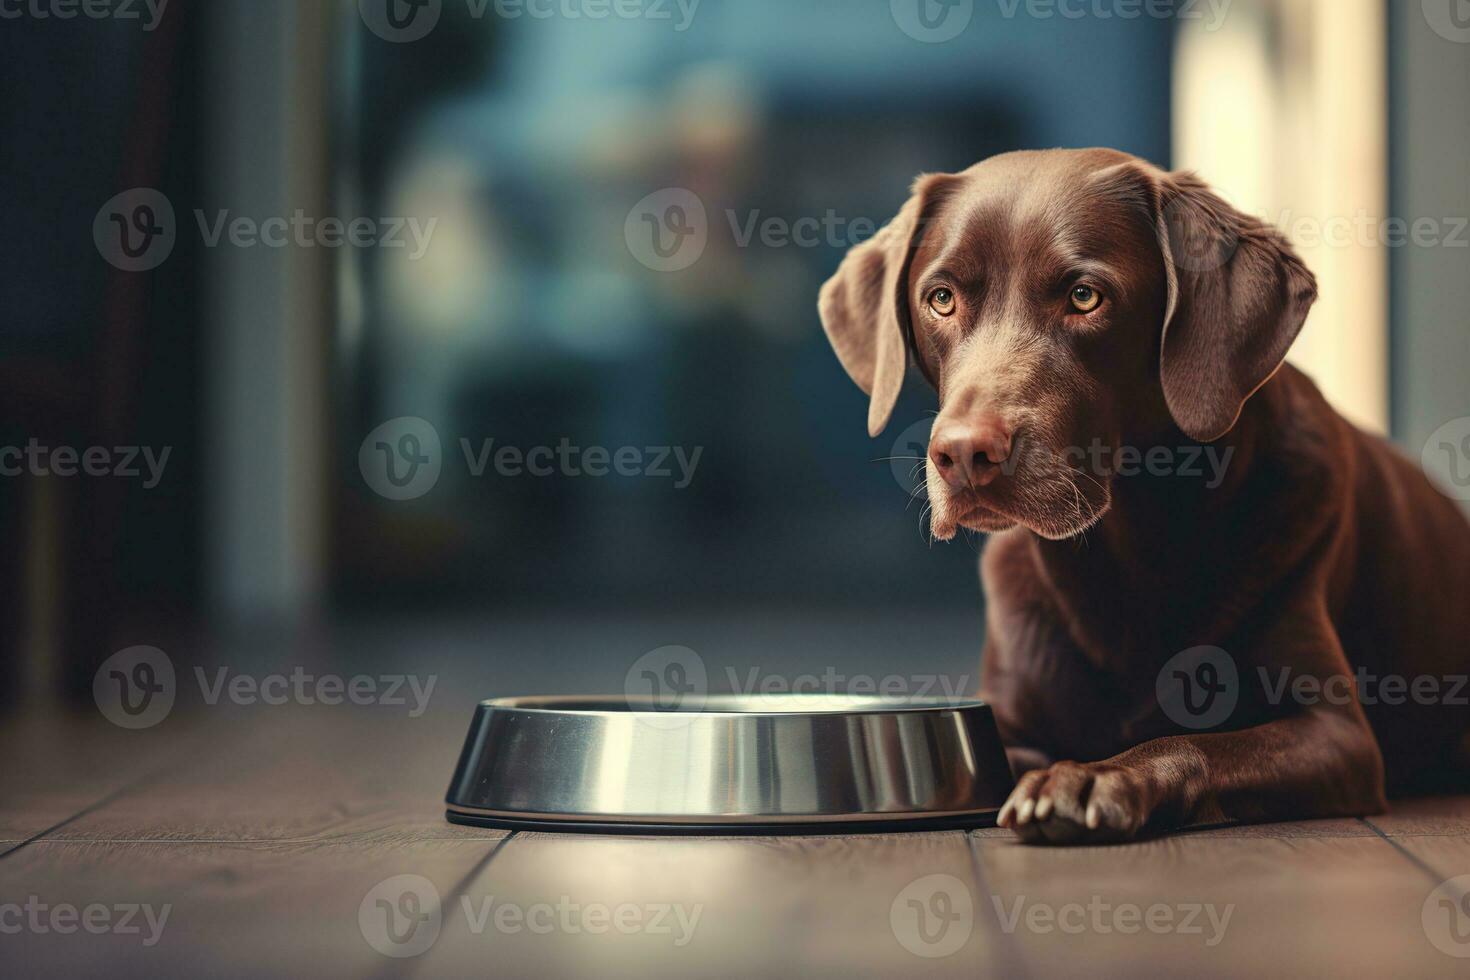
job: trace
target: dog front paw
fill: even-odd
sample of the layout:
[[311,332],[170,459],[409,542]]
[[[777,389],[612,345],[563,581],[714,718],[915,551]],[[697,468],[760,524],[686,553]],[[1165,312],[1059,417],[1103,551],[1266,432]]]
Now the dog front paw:
[[1033,844],[1090,844],[1132,840],[1145,825],[1152,811],[1146,781],[1131,768],[1103,763],[1079,763],[1066,761],[1025,773],[1000,811],[998,825],[1013,829],[1023,841]]

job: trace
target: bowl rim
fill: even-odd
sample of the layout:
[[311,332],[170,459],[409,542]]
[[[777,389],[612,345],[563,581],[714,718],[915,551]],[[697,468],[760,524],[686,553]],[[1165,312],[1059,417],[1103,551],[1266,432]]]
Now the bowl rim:
[[[848,715],[945,713],[989,711],[988,703],[975,696],[954,697],[939,695],[892,697],[880,695],[843,695],[796,693],[774,694],[716,694],[697,699],[697,706],[689,709],[656,708],[653,698],[610,695],[547,695],[517,696],[487,699],[479,703],[479,709],[499,712],[576,717],[652,717],[668,719],[672,716],[688,715],[690,721],[703,717],[730,718],[772,717],[776,718],[839,717]],[[779,708],[772,702],[786,702]]]

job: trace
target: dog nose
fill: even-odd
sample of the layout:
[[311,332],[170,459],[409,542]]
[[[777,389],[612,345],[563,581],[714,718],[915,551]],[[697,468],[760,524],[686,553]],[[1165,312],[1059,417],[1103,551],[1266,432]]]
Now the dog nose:
[[930,436],[929,455],[936,468],[948,484],[960,489],[987,485],[999,475],[1002,463],[1009,457],[1012,446],[1011,432],[995,418],[985,418],[973,423],[941,423]]

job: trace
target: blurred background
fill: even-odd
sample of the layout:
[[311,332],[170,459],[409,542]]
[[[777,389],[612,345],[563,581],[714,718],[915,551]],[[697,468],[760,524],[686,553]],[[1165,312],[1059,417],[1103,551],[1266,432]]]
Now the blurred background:
[[179,666],[226,662],[239,671],[432,669],[451,704],[524,691],[618,690],[642,653],[673,643],[698,651],[717,690],[739,673],[941,674],[972,689],[984,630],[975,539],[931,547],[910,476],[935,398],[915,377],[885,435],[866,438],[866,401],[831,356],[816,314],[816,291],[846,250],[889,220],[918,172],[956,170],[1012,148],[1105,145],[1201,173],[1243,209],[1282,225],[1320,276],[1324,295],[1294,356],[1346,414],[1420,455],[1432,433],[1470,413],[1470,12],[1461,0],[1057,0],[226,0],[80,4],[27,0],[0,9],[0,195],[11,224],[0,272],[0,446],[15,449],[0,481],[4,690],[7,703],[90,702],[97,665],[124,646],[158,646]]

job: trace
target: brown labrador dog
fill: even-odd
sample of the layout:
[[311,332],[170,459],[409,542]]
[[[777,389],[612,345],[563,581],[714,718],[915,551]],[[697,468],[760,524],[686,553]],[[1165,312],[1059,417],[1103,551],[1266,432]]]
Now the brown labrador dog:
[[1468,771],[1470,645],[1470,525],[1456,506],[1384,441],[1357,430],[1332,409],[1305,375],[1282,363],[1316,296],[1316,280],[1278,231],[1232,208],[1191,173],[1169,173],[1121,152],[1095,149],[1013,153],[991,158],[962,173],[922,176],[895,221],[850,252],[820,295],[820,318],[844,369],[869,396],[868,432],[881,433],[898,396],[911,352],[941,401],[925,463],[933,536],[949,540],[960,527],[991,533],[980,568],[988,606],[981,694],[993,707],[1019,781],[998,820],[1032,843],[1115,841],[1190,824],[1372,814],[1385,810],[1386,793],[1440,788]]

